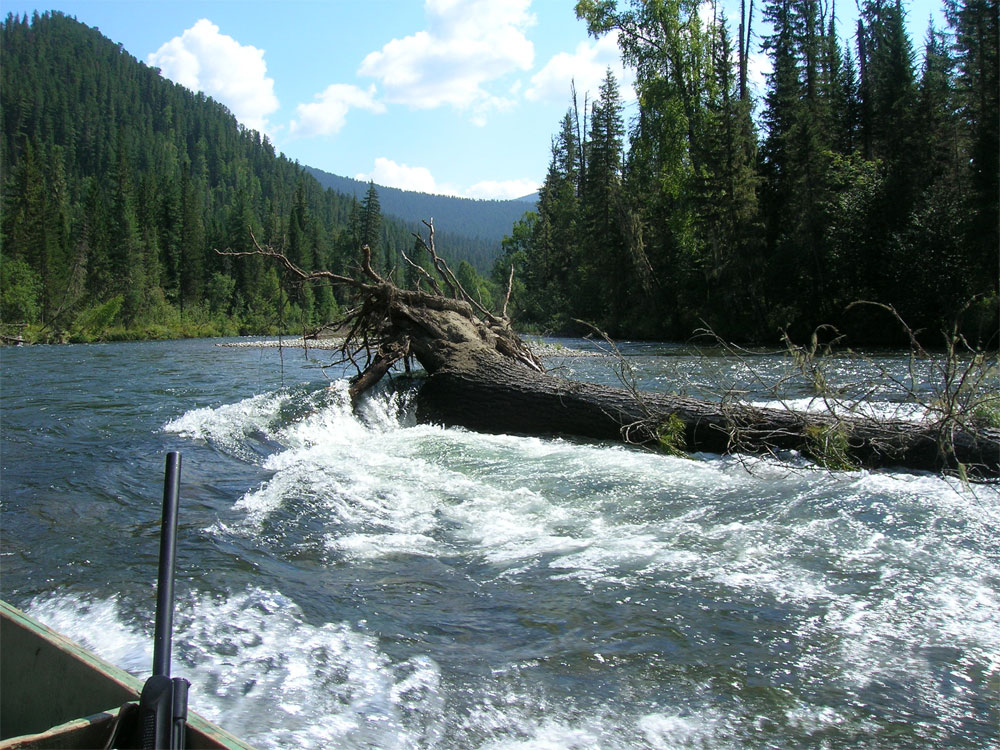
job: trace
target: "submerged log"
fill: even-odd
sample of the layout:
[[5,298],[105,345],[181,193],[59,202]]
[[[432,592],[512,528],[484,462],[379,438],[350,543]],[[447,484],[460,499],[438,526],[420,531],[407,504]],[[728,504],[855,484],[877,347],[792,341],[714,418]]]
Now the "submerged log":
[[[489,355],[471,358],[458,366],[448,366],[433,372],[418,392],[418,419],[482,431],[546,435],[562,435],[645,444],[663,441],[665,427],[672,441],[668,449],[722,454],[734,452],[767,453],[796,450],[832,467],[898,467],[921,470],[955,469],[958,462],[964,465],[969,476],[981,479],[1000,476],[1000,431],[988,429],[953,433],[954,449],[952,456],[942,451],[939,430],[934,426],[895,420],[888,421],[738,405],[728,405],[687,397],[662,394],[642,394],[641,403],[629,389],[569,380],[521,368]],[[676,419],[683,428],[676,436],[669,429]]]
[[351,331],[343,346],[344,356],[355,359],[363,350],[367,359],[350,386],[355,402],[400,360],[414,357],[428,374],[417,395],[417,419],[486,432],[568,436],[661,445],[671,451],[723,453],[800,451],[833,468],[857,466],[959,471],[974,479],[1000,478],[1000,430],[958,428],[914,423],[839,416],[707,401],[689,397],[647,393],[566,379],[549,374],[514,331],[505,313],[493,314],[472,301],[433,250],[432,224],[430,251],[445,284],[454,291],[450,298],[439,291],[404,290],[372,271],[369,252],[364,254],[363,280],[321,272],[307,274],[278,253],[258,248],[258,253],[277,258],[302,281],[332,281],[351,287],[361,302],[347,323]]
[[733,452],[770,453],[796,450],[834,468],[891,466],[921,470],[955,469],[959,462],[971,478],[1000,477],[1000,430],[955,431],[952,455],[942,451],[940,430],[933,425],[799,412],[791,410],[722,404],[684,396],[643,393],[640,400],[628,389],[569,380],[524,368],[484,352],[444,366],[431,373],[417,396],[418,419],[482,431],[545,435],[562,435],[645,444],[666,442],[669,450],[726,454]]

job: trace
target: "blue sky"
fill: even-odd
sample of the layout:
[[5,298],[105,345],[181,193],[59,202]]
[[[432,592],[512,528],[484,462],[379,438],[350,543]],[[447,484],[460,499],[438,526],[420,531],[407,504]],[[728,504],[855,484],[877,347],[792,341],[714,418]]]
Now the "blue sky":
[[[575,79],[578,92],[595,91],[609,64],[622,82],[624,97],[630,97],[629,72],[622,69],[613,38],[591,39],[574,13],[574,0],[328,0],[73,0],[38,3],[2,0],[2,14],[59,10],[100,31],[142,61],[160,68],[165,76],[225,103],[243,124],[265,131],[279,151],[302,163],[338,174],[402,188],[480,198],[516,198],[536,190],[544,176],[550,156],[550,139],[569,103],[570,79]],[[911,36],[920,50],[931,12],[942,26],[939,4],[930,0],[908,2]],[[855,3],[842,0],[837,9],[842,21],[851,22]]]

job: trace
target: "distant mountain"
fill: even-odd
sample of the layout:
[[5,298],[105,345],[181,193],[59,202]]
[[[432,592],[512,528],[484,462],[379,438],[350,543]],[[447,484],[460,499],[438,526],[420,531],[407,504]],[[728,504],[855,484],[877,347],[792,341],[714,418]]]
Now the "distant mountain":
[[[417,223],[433,218],[436,230],[442,230],[453,236],[462,236],[498,244],[525,212],[533,209],[538,197],[537,193],[512,200],[479,200],[421,193],[376,185],[382,214]],[[316,168],[306,166],[305,170],[316,178],[321,185],[349,196],[354,196],[360,201],[369,187],[366,182],[332,174]]]

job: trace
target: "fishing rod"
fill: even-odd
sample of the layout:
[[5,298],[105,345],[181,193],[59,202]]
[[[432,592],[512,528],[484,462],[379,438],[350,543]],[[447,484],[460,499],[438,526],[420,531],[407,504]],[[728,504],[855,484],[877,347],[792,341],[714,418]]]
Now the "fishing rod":
[[187,714],[188,680],[170,676],[174,595],[174,581],[181,459],[179,452],[169,452],[166,458],[160,543],[157,600],[155,622],[152,676],[145,682],[140,696],[138,716],[142,750],[184,750]]

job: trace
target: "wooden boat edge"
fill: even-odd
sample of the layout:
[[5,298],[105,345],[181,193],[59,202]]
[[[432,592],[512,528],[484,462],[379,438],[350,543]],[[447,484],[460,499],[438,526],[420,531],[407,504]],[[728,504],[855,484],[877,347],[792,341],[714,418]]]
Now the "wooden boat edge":
[[[57,652],[54,657],[62,660],[78,673],[86,672],[100,679],[100,692],[110,703],[55,723],[43,731],[4,737],[0,741],[0,750],[39,747],[80,747],[84,746],[53,744],[72,737],[82,741],[92,733],[96,734],[106,725],[109,729],[122,704],[138,700],[143,684],[140,680],[119,667],[108,662],[69,638],[61,634],[5,601],[0,600],[0,624],[5,632],[0,642],[4,649],[4,669],[0,672],[5,682],[20,670],[16,669],[7,650],[12,642],[32,640],[36,643],[32,656],[36,657],[41,653]],[[188,747],[194,750],[201,748],[222,748],[226,750],[254,750],[252,746],[191,710],[188,717]],[[13,691],[5,685],[0,695],[6,701],[15,699],[10,695]]]

